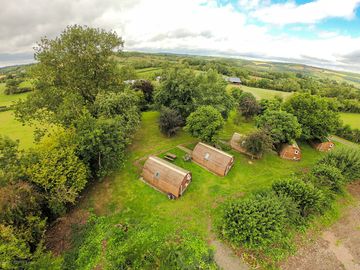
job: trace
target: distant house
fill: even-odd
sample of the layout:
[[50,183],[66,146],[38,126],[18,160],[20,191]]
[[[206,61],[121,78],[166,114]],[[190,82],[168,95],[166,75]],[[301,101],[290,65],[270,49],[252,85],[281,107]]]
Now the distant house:
[[145,181],[156,189],[167,194],[169,198],[179,198],[184,192],[192,180],[192,176],[190,172],[162,159],[155,156],[150,156],[146,161],[143,167],[142,176]]
[[279,156],[283,159],[298,161],[301,160],[301,151],[299,147],[295,141],[294,143],[290,144],[282,144],[279,149]]
[[317,150],[322,152],[326,152],[332,150],[334,147],[335,146],[334,143],[327,138],[326,138],[322,140],[318,139],[312,140],[310,141],[310,145]]
[[226,79],[229,83],[236,84],[241,84],[242,83],[240,79],[241,78],[235,77],[229,77]]
[[223,176],[227,175],[233,165],[234,161],[234,157],[227,153],[201,142],[197,144],[192,152],[192,160],[212,172],[218,175]]
[[252,155],[252,154],[247,152],[245,148],[241,146],[245,143],[244,136],[245,138],[245,136],[241,134],[235,132],[232,137],[230,141],[230,146],[236,151],[244,154],[251,157],[253,160],[254,158],[257,159],[262,157],[258,155],[259,156]]

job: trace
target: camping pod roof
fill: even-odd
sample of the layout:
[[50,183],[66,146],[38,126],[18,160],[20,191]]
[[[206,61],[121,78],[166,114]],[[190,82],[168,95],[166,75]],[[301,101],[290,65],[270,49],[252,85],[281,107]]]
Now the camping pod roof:
[[148,170],[154,173],[158,173],[159,175],[159,180],[165,181],[170,184],[174,186],[179,187],[182,183],[184,179],[184,177],[191,173],[190,172],[179,167],[173,164],[155,156],[150,156],[145,163],[144,166],[143,170]]
[[198,143],[192,152],[192,159],[199,164],[211,171],[221,176],[225,176],[231,168],[233,164],[234,160],[233,156],[227,153],[217,149],[213,147],[203,143]]

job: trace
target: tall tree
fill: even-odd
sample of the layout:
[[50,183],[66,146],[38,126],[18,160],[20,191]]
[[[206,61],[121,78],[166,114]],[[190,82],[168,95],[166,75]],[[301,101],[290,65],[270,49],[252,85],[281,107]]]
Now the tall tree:
[[274,111],[266,110],[264,114],[256,118],[256,123],[258,127],[263,129],[272,137],[274,144],[285,143],[290,142],[300,137],[301,133],[301,127],[296,117],[291,114],[284,111]]
[[224,121],[220,113],[216,109],[211,106],[201,106],[194,112],[190,114],[186,121],[186,130],[189,131],[191,135],[203,141],[212,143],[216,141],[216,137],[223,126],[224,125]]
[[123,45],[123,40],[114,32],[107,32],[103,30],[82,26],[75,25],[69,26],[55,39],[42,38],[35,48],[35,58],[38,62],[33,68],[31,73],[38,90],[34,95],[30,95],[27,100],[20,102],[17,106],[16,114],[19,119],[24,121],[37,120],[59,124],[66,126],[70,125],[73,119],[76,119],[83,107],[87,107],[91,113],[91,107],[95,100],[98,93],[102,91],[119,91],[122,86],[115,60],[111,57],[114,51],[120,50]]
[[322,139],[335,131],[340,124],[339,119],[339,115],[333,103],[326,99],[306,93],[304,94],[298,94],[290,98],[284,105],[284,109],[288,112],[296,116],[302,128],[302,135],[303,139],[316,139],[314,138]]

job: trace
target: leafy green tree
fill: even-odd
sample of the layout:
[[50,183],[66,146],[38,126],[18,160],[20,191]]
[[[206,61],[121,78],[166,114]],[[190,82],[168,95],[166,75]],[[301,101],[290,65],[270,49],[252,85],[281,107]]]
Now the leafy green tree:
[[241,113],[246,119],[249,119],[254,116],[260,112],[260,107],[255,97],[252,93],[246,92],[244,92],[240,97],[238,105],[238,109]]
[[217,110],[211,106],[203,106],[198,108],[195,112],[191,113],[189,117],[186,120],[186,125],[185,129],[190,132],[191,135],[201,140],[206,142],[210,142],[214,143],[219,132],[222,128],[224,124],[224,120],[218,110]]
[[121,82],[115,59],[112,56],[114,51],[121,49],[123,45],[122,39],[114,32],[107,32],[103,30],[75,25],[69,26],[62,32],[60,36],[52,40],[44,38],[40,41],[35,49],[35,58],[38,62],[33,68],[31,73],[38,90],[16,106],[16,114],[19,119],[23,121],[29,121],[34,120],[59,124],[64,126],[68,126],[77,118],[83,107],[86,107],[89,111],[93,111],[92,106],[98,94],[102,91],[117,91],[121,90]]
[[301,133],[301,127],[297,120],[297,118],[291,114],[284,111],[271,111],[267,110],[264,114],[256,118],[256,123],[257,127],[264,129],[272,138],[274,143],[276,144],[290,142],[300,137]]
[[302,139],[322,139],[330,134],[332,134],[340,124],[339,119],[339,115],[333,106],[333,104],[327,100],[327,99],[305,93],[306,94],[297,94],[291,97],[284,105],[284,109],[288,112],[296,116],[301,126],[302,130]]
[[262,114],[263,113],[267,110],[273,111],[277,111],[281,110],[281,108],[283,100],[281,97],[277,96],[274,97],[276,98],[270,99],[261,99],[259,104],[261,109]]
[[77,145],[76,154],[79,158],[89,166],[93,178],[101,179],[123,165],[125,158],[125,152],[126,146],[130,143],[128,131],[134,127],[129,127],[122,117],[122,116],[115,117],[110,119],[101,117],[98,120],[87,113],[79,118],[75,124],[76,126],[75,145]]
[[230,90],[231,96],[233,97],[235,104],[239,104],[239,103],[241,99],[242,94],[244,93],[242,89],[238,87],[232,87]]
[[133,89],[136,91],[140,91],[143,93],[144,101],[142,106],[142,110],[146,110],[153,102],[153,96],[154,88],[153,84],[149,81],[145,80],[138,80],[132,85],[132,89]]
[[174,136],[181,126],[183,126],[184,121],[179,113],[175,110],[164,107],[161,110],[159,120],[159,127],[162,133],[166,134],[169,137]]
[[263,130],[258,130],[251,133],[245,137],[243,146],[246,150],[249,153],[255,156],[262,156],[264,152],[271,150],[273,147],[273,141],[271,137]]
[[31,182],[35,184],[40,190],[46,199],[48,206],[54,214],[61,214],[65,209],[66,204],[71,203],[73,204],[78,196],[85,186],[87,182],[88,170],[84,163],[80,160],[76,154],[76,150],[75,145],[64,145],[62,140],[55,137],[51,137],[43,141],[36,149],[28,154],[32,156],[32,163],[27,169],[27,174]]
[[229,113],[234,106],[234,102],[233,97],[226,93],[226,88],[227,84],[223,78],[216,72],[210,69],[207,73],[201,74],[197,76],[197,86],[198,90],[197,91],[199,95],[196,100],[196,106],[204,106],[208,105],[211,106],[219,111],[225,120],[227,118]]
[[183,119],[186,119],[195,109],[196,104],[196,100],[199,96],[198,89],[196,86],[195,74],[192,70],[177,68],[173,68],[163,73],[161,83],[158,90],[155,95],[155,100],[159,107],[164,106],[175,110],[179,112]]

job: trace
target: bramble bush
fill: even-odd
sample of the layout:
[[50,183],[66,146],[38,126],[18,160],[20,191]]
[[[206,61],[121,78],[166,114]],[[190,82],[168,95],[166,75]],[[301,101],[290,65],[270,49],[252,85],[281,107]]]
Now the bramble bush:
[[314,176],[312,181],[316,187],[322,189],[324,188],[336,193],[341,193],[343,185],[345,182],[345,180],[343,176],[341,171],[337,168],[331,165],[327,164],[319,164],[315,166],[314,166],[311,171],[311,175]]
[[347,181],[349,182],[360,179],[360,150],[354,148],[345,147],[341,148],[338,148],[332,151],[322,158],[316,165],[325,164],[338,168]]
[[276,182],[272,185],[272,189],[274,190],[276,194],[280,195],[287,196],[293,199],[298,206],[300,211],[300,215],[303,217],[307,217],[313,214],[319,213],[322,211],[325,201],[324,194],[310,183],[306,183],[298,179],[293,180],[284,180]]
[[261,247],[273,242],[282,238],[287,219],[286,211],[281,201],[274,194],[262,195],[258,194],[248,198],[231,202],[226,208],[223,215],[221,230],[222,236],[234,244],[239,245],[244,245],[245,247],[254,248]]

